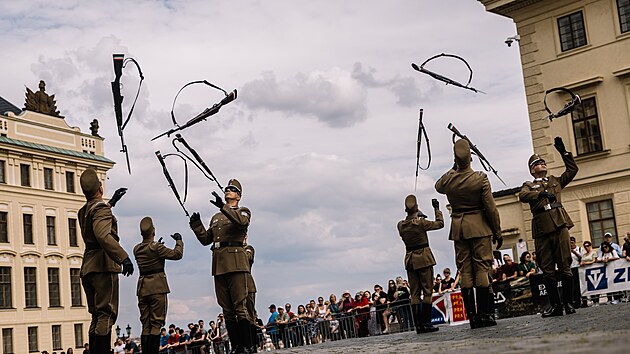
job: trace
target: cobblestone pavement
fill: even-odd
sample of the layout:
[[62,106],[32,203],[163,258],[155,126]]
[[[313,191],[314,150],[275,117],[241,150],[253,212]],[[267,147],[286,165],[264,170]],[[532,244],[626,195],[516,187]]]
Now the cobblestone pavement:
[[278,350],[278,354],[301,353],[317,354],[322,353],[465,353],[605,353],[628,353],[626,342],[630,336],[630,302],[613,305],[603,305],[577,310],[576,314],[560,317],[543,319],[538,315],[527,316],[498,320],[498,326],[471,330],[467,324],[455,326],[441,325],[439,332],[419,335],[414,332],[410,332],[323,343],[309,346]]

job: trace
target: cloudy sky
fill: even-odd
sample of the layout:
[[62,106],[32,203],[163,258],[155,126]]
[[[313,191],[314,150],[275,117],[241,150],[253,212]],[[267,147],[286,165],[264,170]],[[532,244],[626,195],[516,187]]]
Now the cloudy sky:
[[[208,120],[182,133],[223,183],[234,177],[243,182],[243,204],[253,211],[248,241],[257,249],[254,274],[258,287],[258,311],[266,321],[268,304],[290,302],[296,306],[320,295],[369,289],[403,273],[404,248],[394,226],[404,215],[403,199],[414,190],[418,110],[422,107],[434,157],[430,169],[419,174],[417,192],[422,210],[429,211],[431,198],[447,201],[432,188],[436,179],[452,165],[451,133],[445,128],[451,121],[479,146],[511,188],[529,177],[523,165],[532,152],[518,47],[508,48],[503,41],[517,31],[511,20],[486,12],[481,4],[474,0],[412,1],[122,1],[92,2],[61,0],[2,2],[0,8],[3,78],[0,82],[0,95],[22,108],[25,85],[35,90],[40,79],[45,80],[68,124],[89,132],[89,121],[99,119],[106,146],[106,156],[118,163],[109,173],[108,194],[121,185],[130,189],[116,209],[123,246],[130,252],[139,239],[138,222],[145,214],[153,217],[158,233],[172,247],[171,232],[181,232],[185,243],[184,260],[166,263],[171,289],[168,322],[180,325],[199,319],[213,320],[218,312],[210,271],[211,251],[197,242],[184,214],[167,185],[153,151],[172,152],[170,139],[149,140],[172,126],[169,113],[175,94],[186,82],[205,79],[228,90],[238,89],[238,99]],[[116,132],[110,83],[113,79],[112,52],[136,58],[146,78],[134,115],[125,131],[134,174],[128,175]],[[412,70],[411,65],[443,52],[464,56],[474,69],[473,86],[487,92],[486,96],[443,84]],[[222,98],[223,93],[198,84],[181,93],[174,112],[181,124]],[[187,210],[200,212],[205,224],[217,210],[207,202],[216,186],[192,169]],[[121,279],[121,305],[119,323],[140,330],[135,294],[136,275]],[[438,262],[436,272],[447,266],[454,268],[454,255],[447,228],[430,234],[431,245]],[[429,63],[426,67],[465,82],[468,74],[464,64],[450,58]],[[138,84],[137,72],[130,65],[122,79],[127,113]],[[184,172],[179,161],[168,159],[173,173],[182,189]],[[495,177],[490,177],[494,190],[506,189]]]

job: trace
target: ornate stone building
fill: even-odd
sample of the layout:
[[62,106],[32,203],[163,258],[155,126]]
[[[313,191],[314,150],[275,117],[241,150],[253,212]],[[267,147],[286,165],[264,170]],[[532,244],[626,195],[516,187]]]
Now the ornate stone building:
[[26,107],[41,107],[47,111],[43,113],[20,109],[0,97],[0,324],[3,353],[50,352],[82,347],[87,340],[87,332],[90,320],[79,274],[84,247],[77,219],[78,211],[85,201],[79,185],[79,176],[88,167],[95,167],[104,182],[106,173],[115,163],[104,157],[102,137],[82,133],[79,128],[69,126],[56,109],[54,99],[43,92],[43,86],[41,92],[30,94],[39,96],[37,100],[27,98]]
[[[515,22],[520,41],[519,45],[534,152],[543,156],[552,174],[559,175],[564,171],[564,164],[553,147],[553,137],[563,137],[568,150],[573,152],[580,169],[575,179],[565,190],[562,202],[576,225],[570,232],[578,240],[590,240],[598,246],[605,232],[612,232],[614,241],[623,243],[623,237],[630,228],[630,4],[628,0],[479,0],[489,12],[510,18]],[[502,226],[507,232],[507,246],[514,246],[519,239],[525,240],[530,249],[534,249],[531,234],[531,216],[528,206],[519,202],[517,196],[520,187],[495,193],[501,216]],[[556,87],[565,87],[580,95],[583,103],[571,114],[551,121],[543,119],[547,114],[543,102],[546,90]],[[567,94],[550,93],[547,103],[557,111],[570,99]],[[514,161],[525,169],[528,161]]]

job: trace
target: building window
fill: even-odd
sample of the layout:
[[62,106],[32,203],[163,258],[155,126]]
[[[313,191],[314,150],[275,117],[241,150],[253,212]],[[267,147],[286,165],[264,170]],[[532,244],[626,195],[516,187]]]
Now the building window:
[[6,212],[0,212],[0,243],[7,243],[9,242],[8,237],[8,213]]
[[66,174],[66,192],[71,193],[75,193],[75,187],[74,172],[72,172],[66,171],[65,176]]
[[72,306],[82,306],[81,282],[80,277],[80,268],[71,268],[70,271],[71,296]]
[[617,0],[617,4],[620,24],[621,33],[624,33],[630,31],[630,0]]
[[44,185],[45,189],[49,190],[53,190],[54,189],[53,176],[53,170],[50,168],[44,168]]
[[82,348],[84,343],[83,340],[83,324],[74,324],[74,330],[75,344],[75,348]]
[[60,298],[60,293],[59,268],[48,268],[48,278],[49,300],[49,307],[61,307]]
[[30,308],[37,308],[37,289],[36,272],[36,268],[32,267],[24,267],[24,275],[25,297],[25,307]]
[[587,203],[587,207],[589,226],[593,245],[596,246],[600,245],[603,240],[604,233],[609,232],[613,235],[613,242],[618,243],[617,236],[615,218],[612,199],[600,201],[591,203]]
[[24,240],[24,244],[34,244],[33,236],[33,232],[32,215],[30,214],[23,214],[23,220]]
[[2,340],[3,354],[13,354],[13,329],[11,328],[3,328],[2,331]]
[[50,245],[56,245],[55,224],[55,217],[53,216],[46,216],[47,239],[47,244]]
[[0,267],[0,308],[7,309],[12,308],[12,294],[11,271],[11,267]]
[[61,336],[61,325],[52,325],[52,349],[55,350],[61,350],[63,349],[62,345]]
[[29,352],[39,352],[38,347],[38,328],[36,327],[28,327],[27,334],[28,332],[28,344]]
[[5,172],[5,161],[1,160],[0,161],[0,183],[6,183]]
[[30,182],[30,165],[26,164],[20,164],[20,165],[21,185],[24,186],[28,187],[31,185]]
[[561,46],[561,50],[564,52],[587,44],[584,22],[582,11],[579,11],[574,13],[558,18],[558,24]]
[[72,247],[78,247],[77,228],[77,220],[73,218],[69,218],[68,221],[69,241],[69,245]]
[[600,132],[597,108],[595,98],[591,97],[583,100],[581,105],[578,105],[572,115],[573,127],[577,150],[577,154],[580,155],[601,151],[603,150],[603,146]]

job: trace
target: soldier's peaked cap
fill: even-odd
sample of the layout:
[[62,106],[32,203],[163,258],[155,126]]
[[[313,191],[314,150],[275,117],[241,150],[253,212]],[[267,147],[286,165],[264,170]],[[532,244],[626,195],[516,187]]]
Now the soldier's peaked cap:
[[236,179],[230,179],[226,188],[229,187],[233,187],[237,189],[240,196],[242,193],[242,187],[240,182]]
[[80,181],[81,188],[85,196],[91,196],[95,194],[100,189],[101,184],[95,170],[90,168],[88,168],[81,174]]
[[458,139],[454,144],[453,148],[454,152],[455,160],[459,168],[460,167],[466,167],[470,165],[471,159],[471,154],[470,145],[467,140],[463,139]]
[[405,208],[409,210],[411,210],[415,208],[413,207],[417,207],[417,200],[415,195],[408,195],[405,199]]
[[151,235],[151,234],[154,229],[153,220],[149,217],[145,217],[141,220],[140,225],[140,232],[142,236],[147,236]]
[[546,161],[538,154],[532,154],[528,161],[528,165],[530,169],[531,171],[531,169],[535,163],[541,161]]

